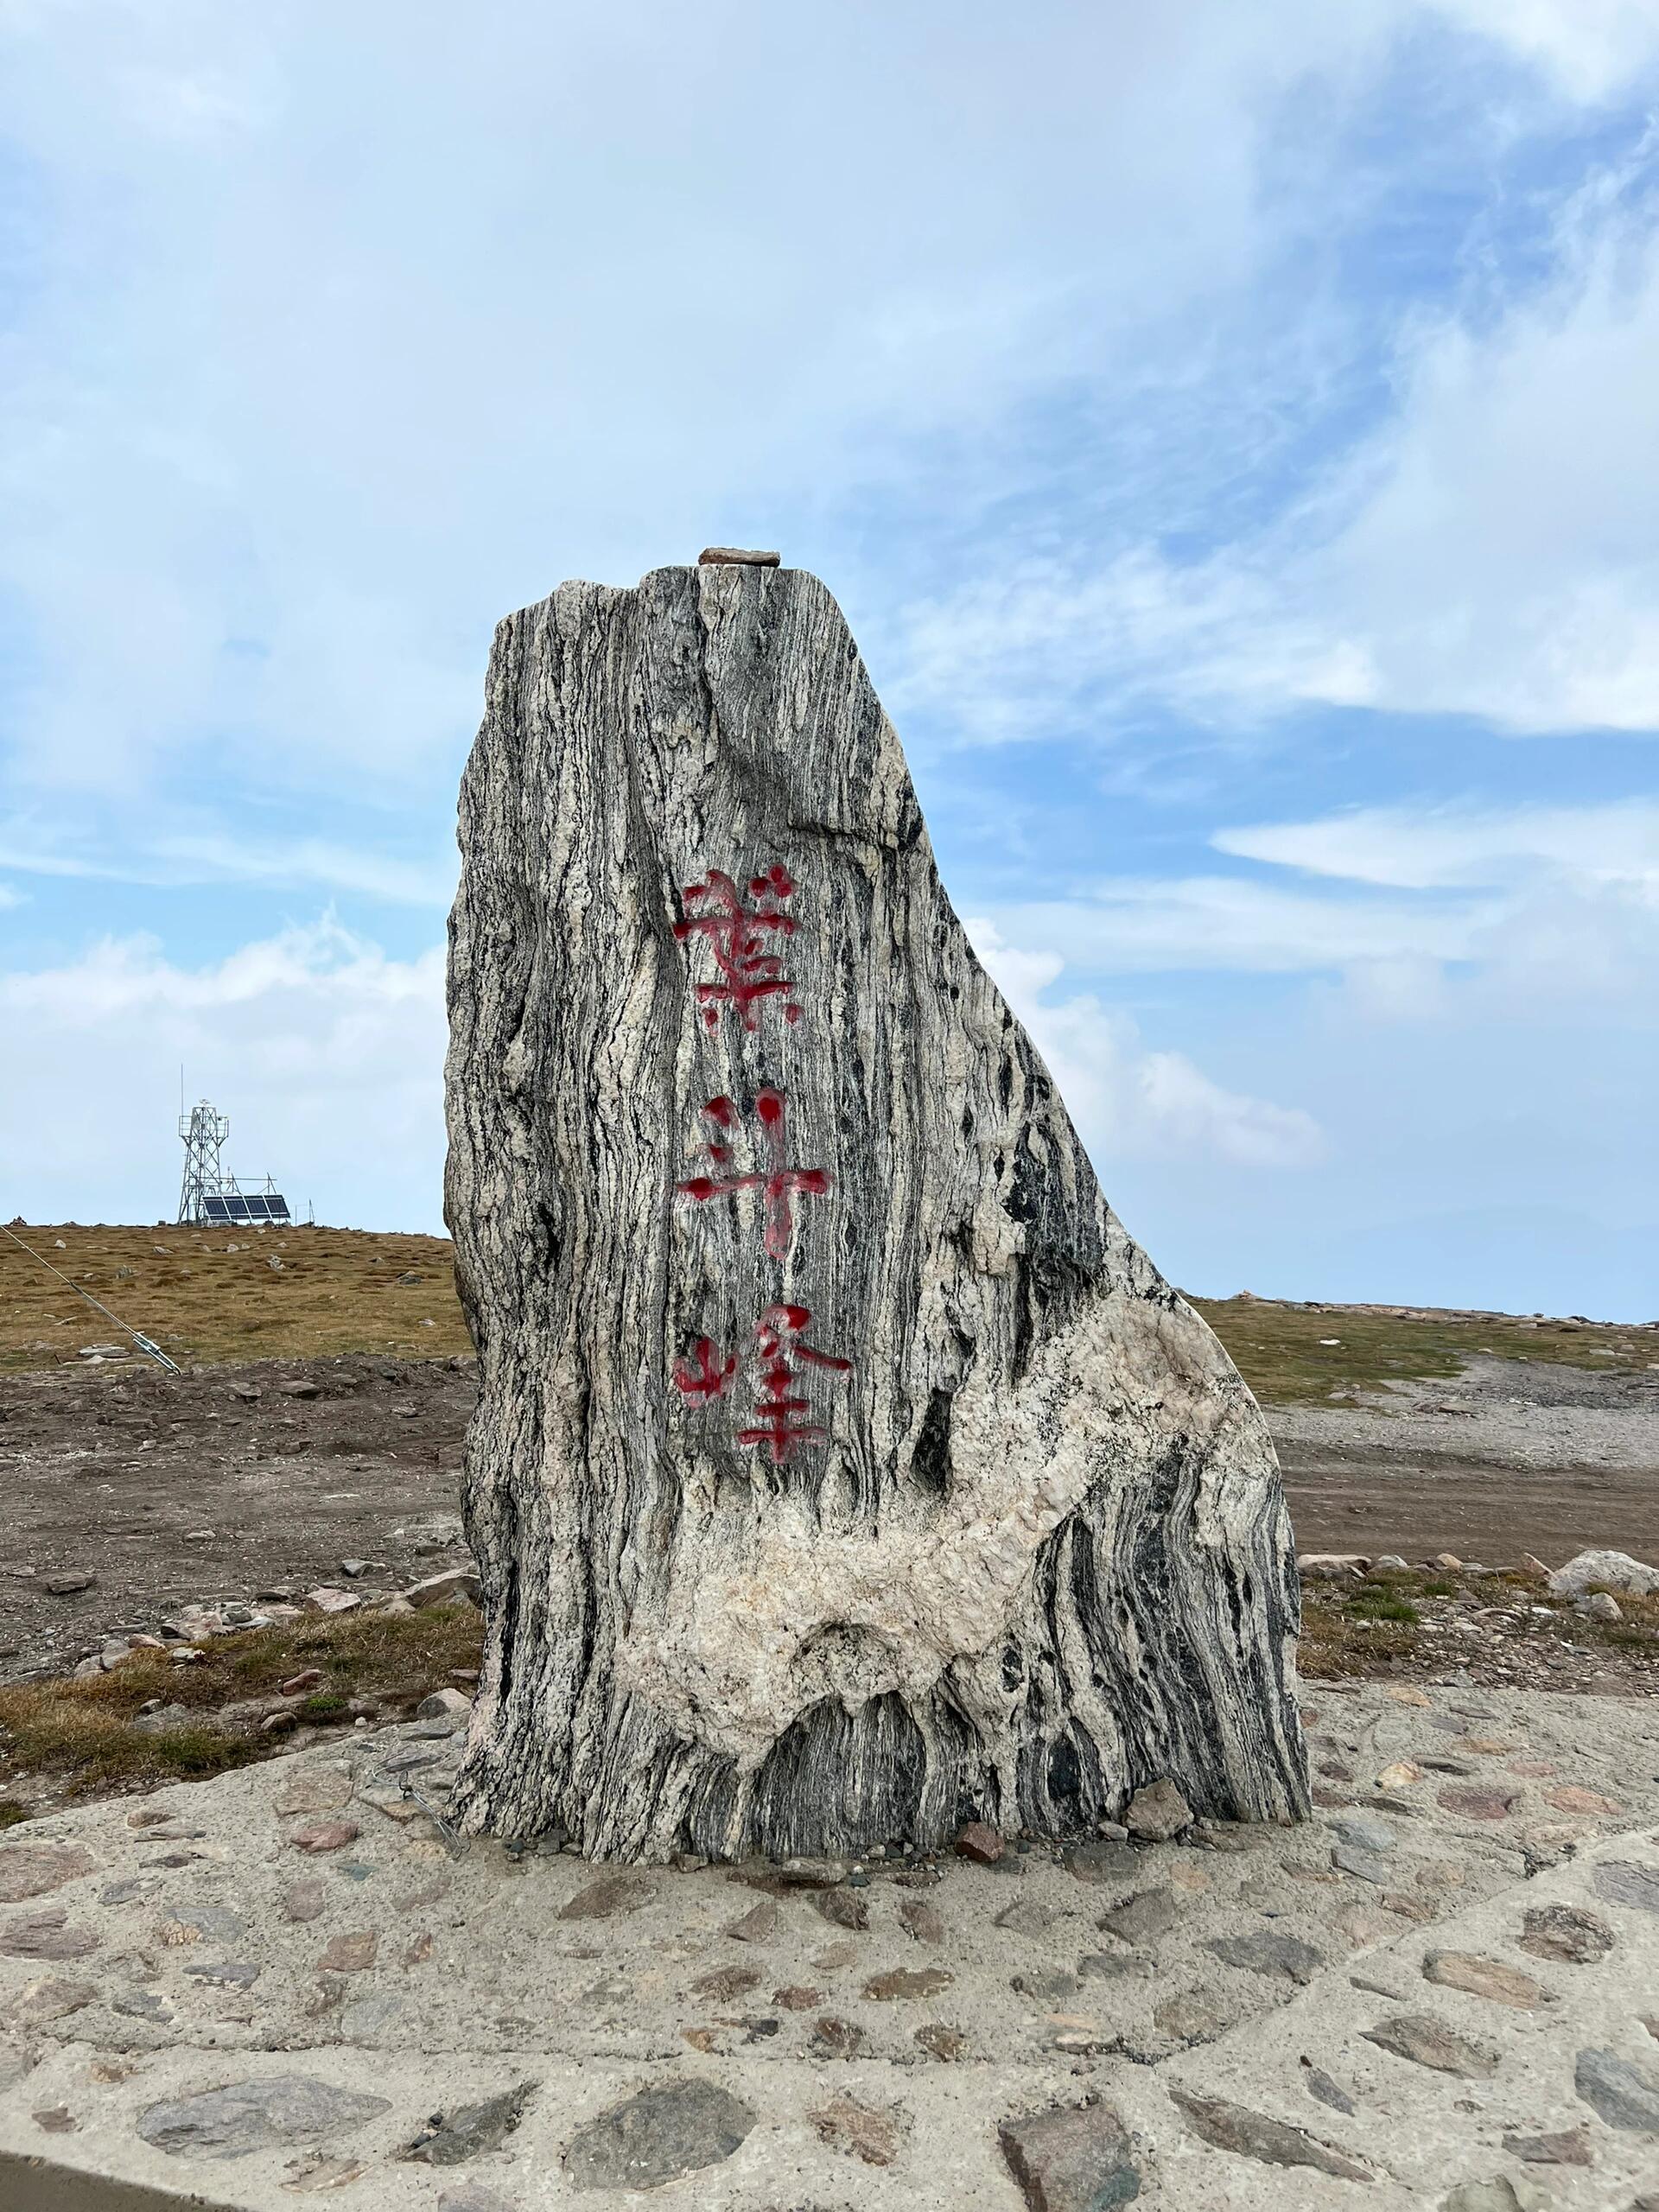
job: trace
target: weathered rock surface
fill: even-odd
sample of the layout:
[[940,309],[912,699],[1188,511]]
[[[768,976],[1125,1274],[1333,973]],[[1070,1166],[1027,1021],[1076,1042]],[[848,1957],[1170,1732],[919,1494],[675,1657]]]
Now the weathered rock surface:
[[140,2115],[137,2131],[146,2142],[175,2155],[214,2159],[236,2158],[278,2144],[315,2142],[363,2122],[388,2108],[388,2100],[376,2095],[346,2090],[308,2075],[288,2075],[228,2085],[208,2092],[150,2106]]
[[1646,1596],[1659,1592],[1659,1570],[1618,1550],[1586,1550],[1548,1576],[1548,1587],[1553,1595],[1577,1599],[1601,1587],[1634,1596]]
[[1063,2107],[1012,2118],[1001,2124],[1000,2139],[1007,2163],[1033,2212],[1104,2212],[1133,2201],[1140,2194],[1141,2175],[1132,2156],[1129,2138],[1117,2113],[1099,2102],[1072,2107]]
[[464,1827],[527,1836],[559,1825],[599,1859],[861,1850],[902,1837],[934,1846],[976,1817],[995,1829],[1074,1834],[1121,1812],[1137,1784],[1167,1777],[1196,1814],[1279,1820],[1306,1809],[1305,1764],[1287,1658],[1298,1608],[1287,1524],[1266,1425],[1224,1353],[1112,1216],[1046,1071],[976,959],[941,888],[901,752],[829,593],[804,573],[726,563],[654,572],[632,592],[574,582],[501,626],[461,804],[462,881],[450,925],[448,1212],[480,1371],[466,1504],[488,1620],[486,1662],[456,1802]]
[[565,2170],[577,2189],[651,2189],[723,2161],[741,2145],[755,2124],[755,2114],[747,2105],[710,2082],[687,2079],[647,2088],[603,2114],[576,2133],[565,2158]]
[[1335,2177],[1364,2183],[1374,2178],[1366,2168],[1303,2129],[1224,2101],[1199,2096],[1177,2088],[1171,2090],[1172,2098],[1202,2139],[1220,2148],[1266,2163],[1287,2166],[1308,2167]]

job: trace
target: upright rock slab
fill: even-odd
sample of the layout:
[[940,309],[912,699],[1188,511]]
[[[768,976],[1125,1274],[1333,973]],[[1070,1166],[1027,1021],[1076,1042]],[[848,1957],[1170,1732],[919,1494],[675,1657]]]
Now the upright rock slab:
[[466,1829],[523,1835],[559,1826],[597,1859],[847,1852],[905,1837],[935,1845],[966,1820],[1063,1835],[1121,1813],[1135,1787],[1168,1776],[1198,1815],[1286,1820],[1306,1809],[1306,1772],[1289,1666],[1298,1603],[1287,1522],[1265,1422],[1225,1354],[1111,1214],[1046,1070],[977,961],[940,885],[902,753],[831,595],[807,573],[743,564],[658,569],[630,591],[574,582],[499,626],[460,811],[463,874],[450,925],[448,1213],[481,1380],[467,1450],[466,1514],[488,1618],[486,1663],[454,1805]]

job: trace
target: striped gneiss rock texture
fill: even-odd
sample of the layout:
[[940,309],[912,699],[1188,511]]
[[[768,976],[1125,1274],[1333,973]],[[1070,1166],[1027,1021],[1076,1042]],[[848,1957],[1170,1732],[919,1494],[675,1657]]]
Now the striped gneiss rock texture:
[[841,1851],[904,1838],[934,1844],[964,1819],[1061,1835],[1119,1812],[1135,1786],[1167,1774],[1200,1814],[1286,1819],[1306,1808],[1291,1662],[1298,1605],[1287,1522],[1266,1425],[1223,1350],[1112,1216],[1046,1068],[976,958],[939,882],[902,753],[830,594],[803,571],[712,563],[656,570],[632,591],[574,582],[500,626],[461,806],[461,882],[450,926],[448,1213],[481,1373],[467,1452],[467,1513],[489,1618],[486,1665],[456,1804],[467,1829],[527,1835],[558,1825],[600,1859]]

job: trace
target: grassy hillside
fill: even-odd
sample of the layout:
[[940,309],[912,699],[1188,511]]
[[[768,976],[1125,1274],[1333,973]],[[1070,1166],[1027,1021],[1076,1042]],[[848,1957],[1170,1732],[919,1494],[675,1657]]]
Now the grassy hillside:
[[1305,1306],[1247,1299],[1222,1301],[1193,1300],[1261,1401],[1271,1403],[1322,1402],[1344,1392],[1372,1389],[1395,1378],[1453,1378],[1471,1354],[1565,1363],[1615,1371],[1659,1363],[1659,1332],[1554,1319],[1541,1320],[1433,1311],[1406,1316],[1367,1307]]
[[[132,1326],[149,1335],[181,1364],[334,1356],[351,1351],[443,1357],[471,1349],[454,1292],[450,1244],[444,1238],[303,1227],[259,1231],[149,1227],[18,1225],[17,1234]],[[1659,1334],[1624,1327],[1442,1313],[1404,1316],[1369,1308],[1311,1307],[1242,1299],[1195,1301],[1259,1397],[1268,1402],[1316,1402],[1400,1377],[1452,1377],[1471,1351],[1608,1369],[1642,1368],[1659,1357]],[[108,1324],[8,1240],[0,1237],[0,1367],[16,1370],[76,1361],[81,1346],[114,1339]]]
[[[148,1334],[181,1365],[374,1351],[438,1357],[471,1350],[454,1290],[450,1244],[443,1238],[302,1227],[259,1231],[149,1227],[16,1225],[14,1232],[129,1325]],[[35,1368],[77,1359],[81,1346],[117,1340],[108,1324],[67,1286],[44,1272],[9,1239],[0,1236],[0,1369]]]

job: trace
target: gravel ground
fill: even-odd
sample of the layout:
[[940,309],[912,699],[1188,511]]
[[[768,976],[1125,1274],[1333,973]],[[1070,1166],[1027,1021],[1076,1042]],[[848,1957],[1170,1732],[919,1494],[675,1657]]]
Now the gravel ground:
[[1554,1566],[1583,1548],[1610,1547],[1648,1556],[1659,1528],[1659,1370],[1618,1374],[1544,1363],[1474,1357],[1454,1382],[1401,1382],[1332,1406],[1268,1408],[1300,1551],[1356,1550],[1423,1559],[1445,1550],[1501,1567],[1531,1551]]
[[[411,1528],[457,1507],[462,1437],[474,1389],[472,1361],[364,1356],[204,1368],[181,1379],[136,1365],[0,1375],[0,1475],[10,1515],[10,1542],[0,1556],[0,1680],[67,1667],[122,1627],[152,1629],[160,1616],[191,1599],[246,1599],[265,1587],[337,1582],[346,1557],[383,1563],[393,1584],[421,1572]],[[1476,1357],[1456,1381],[1403,1383],[1332,1406],[1268,1407],[1300,1551],[1392,1552],[1419,1561],[1443,1551],[1501,1567],[1532,1552],[1553,1567],[1591,1545],[1652,1557],[1659,1521],[1659,1371],[1607,1373],[1550,1363]],[[48,1580],[67,1572],[96,1577],[85,1590],[54,1595]]]

